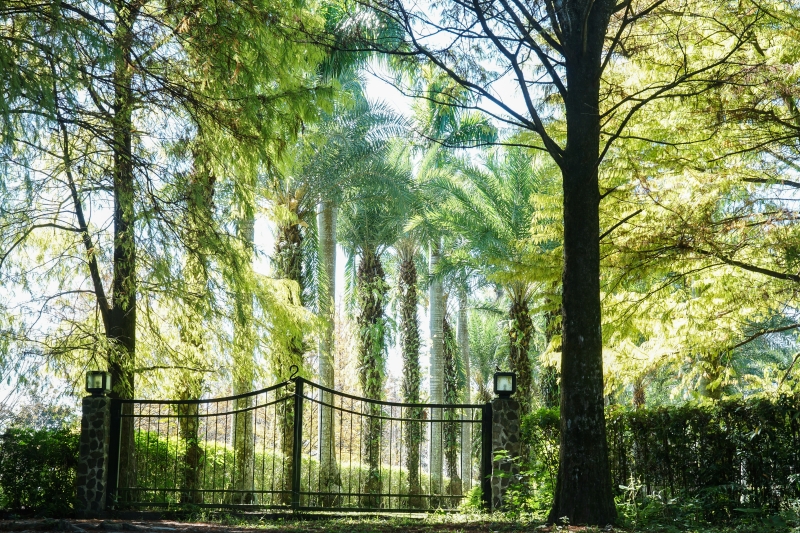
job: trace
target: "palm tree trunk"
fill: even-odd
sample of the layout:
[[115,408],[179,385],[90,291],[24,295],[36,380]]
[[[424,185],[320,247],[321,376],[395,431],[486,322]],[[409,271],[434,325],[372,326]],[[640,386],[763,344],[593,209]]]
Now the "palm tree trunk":
[[[398,284],[400,296],[400,332],[403,363],[403,379],[402,383],[403,399],[404,403],[420,403],[420,388],[421,380],[419,360],[420,338],[417,311],[418,298],[417,293],[417,271],[414,261],[413,246],[401,253],[402,256]],[[414,508],[422,507],[422,499],[418,496],[421,492],[420,467],[420,448],[423,438],[422,423],[406,422],[403,428],[404,432],[403,436],[406,449],[406,467],[408,474],[409,507]],[[407,419],[421,420],[423,411],[419,408],[407,408],[404,414]]]
[[[464,389],[463,402],[467,404],[471,404],[471,378],[468,321],[468,300],[466,288],[462,285],[458,290],[458,310],[457,333],[457,343],[459,348],[466,381]],[[472,486],[472,424],[463,423],[461,429],[461,440],[462,444],[461,457],[461,475],[464,492],[468,492]]]
[[517,391],[515,396],[520,405],[520,415],[531,413],[532,372],[529,351],[533,330],[533,326],[527,299],[523,296],[524,292],[520,291],[516,293],[512,292],[512,302],[509,312],[510,326],[509,330],[510,358],[511,370],[517,374]]
[[[560,375],[556,366],[543,363],[541,368],[539,390],[542,403],[545,408],[558,408],[560,398],[559,383]],[[549,347],[558,331],[558,312],[551,310],[545,311],[545,338],[547,346]],[[561,346],[554,347],[555,351],[561,351]]]
[[704,354],[700,357],[698,362],[702,370],[701,378],[700,378],[698,390],[701,396],[714,400],[720,400],[722,396],[723,388],[720,383],[722,374],[724,368],[722,364],[721,356],[718,352],[717,353]]
[[[437,240],[430,246],[430,259],[429,263],[431,275],[429,286],[430,344],[430,401],[435,404],[443,404],[443,344],[443,288],[441,279],[435,273],[440,260],[441,248],[441,241]],[[442,442],[442,423],[431,422],[430,473],[433,494],[442,494],[443,449]],[[431,420],[442,420],[442,409],[433,408],[431,415]]]
[[[443,417],[448,421],[444,423],[444,452],[446,463],[447,476],[449,480],[447,488],[447,495],[462,495],[462,485],[458,470],[460,466],[459,456],[460,448],[459,439],[460,435],[457,410],[453,408],[445,408]],[[446,315],[443,322],[443,335],[444,341],[443,354],[444,378],[443,383],[444,403],[449,404],[455,404],[459,402],[457,367],[458,348],[455,333]],[[449,507],[454,500],[448,500],[444,503]]]
[[[252,405],[252,396],[235,400],[234,406],[236,410],[249,409],[242,412],[237,412],[234,417],[234,472],[232,504],[254,504],[253,482],[254,456],[254,422],[253,411],[249,410]],[[233,395],[243,394],[252,391],[254,379],[254,359],[255,345],[252,325],[253,315],[253,297],[249,291],[239,289],[236,294],[235,304],[233,362]],[[255,217],[251,214],[239,223],[238,236],[248,251],[253,251]],[[252,265],[248,261],[243,278],[248,281],[252,276]]]
[[[318,282],[318,299],[319,313],[323,320],[323,330],[319,344],[319,374],[320,384],[329,388],[334,388],[335,342],[335,285],[336,263],[336,208],[331,202],[323,201],[319,205],[317,224],[319,244],[320,270]],[[320,484],[324,492],[335,493],[341,491],[341,480],[334,449],[335,436],[335,419],[332,409],[323,406],[320,411],[319,424],[320,464]],[[327,505],[336,506],[339,500],[333,494],[323,500]],[[333,397],[328,393],[322,393],[322,404],[331,404]]]
[[[384,271],[379,258],[374,250],[363,249],[357,275],[357,291],[359,307],[358,323],[359,327],[359,379],[364,396],[376,400],[381,400],[384,374],[385,321],[384,308],[388,287],[385,281]],[[369,403],[367,411],[366,430],[363,436],[363,448],[368,470],[364,492],[368,495],[362,498],[362,507],[380,508],[382,483],[380,465],[381,443],[381,412],[380,405]]]

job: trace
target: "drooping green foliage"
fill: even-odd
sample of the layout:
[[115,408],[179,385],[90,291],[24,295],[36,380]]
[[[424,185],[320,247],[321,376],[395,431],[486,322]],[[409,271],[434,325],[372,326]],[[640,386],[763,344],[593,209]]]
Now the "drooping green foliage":
[[[3,28],[4,44],[30,37],[14,61],[37,71],[23,74],[40,85],[14,94],[13,132],[5,136],[2,253],[4,283],[18,294],[6,311],[9,346],[23,352],[27,344],[37,344],[59,370],[87,364],[102,367],[110,357],[117,383],[132,394],[133,374],[144,373],[146,386],[154,371],[178,367],[204,370],[187,348],[174,352],[175,336],[187,336],[187,327],[165,317],[203,315],[210,330],[224,334],[205,342],[229,347],[222,325],[227,319],[222,287],[253,283],[239,268],[242,264],[226,214],[254,201],[256,175],[297,133],[303,120],[316,114],[317,90],[313,70],[321,55],[314,49],[289,39],[302,26],[310,28],[318,22],[302,3],[265,2],[192,6],[179,4],[106,2],[66,2],[43,10],[25,10],[25,4],[2,6],[25,14]],[[207,176],[211,194],[190,185],[195,175]],[[185,216],[202,202],[207,214]],[[134,356],[136,338],[145,346],[138,361]],[[35,314],[47,318],[33,325],[27,318]],[[200,267],[193,267],[192,255],[201,257]],[[9,80],[4,89],[19,86],[19,81]],[[231,175],[253,178],[229,181]],[[270,297],[260,303],[278,303]]]

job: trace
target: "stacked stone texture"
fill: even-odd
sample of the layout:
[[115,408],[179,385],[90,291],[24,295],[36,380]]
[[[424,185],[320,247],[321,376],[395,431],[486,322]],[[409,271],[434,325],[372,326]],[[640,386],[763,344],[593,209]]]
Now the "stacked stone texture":
[[110,398],[99,396],[83,397],[83,406],[77,480],[78,513],[85,516],[99,515],[105,510],[108,472],[110,433]]
[[[512,398],[497,398],[492,401],[492,474],[491,478],[492,498],[492,509],[502,509],[505,492],[519,473],[519,458],[521,446],[520,439],[520,403]],[[498,452],[506,451],[497,459]]]

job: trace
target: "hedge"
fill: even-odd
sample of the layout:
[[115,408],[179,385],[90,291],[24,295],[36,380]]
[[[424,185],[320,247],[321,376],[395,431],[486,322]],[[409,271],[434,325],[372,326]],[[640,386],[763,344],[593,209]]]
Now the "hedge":
[[0,506],[5,509],[47,515],[63,515],[72,512],[76,497],[76,470],[78,459],[79,434],[67,429],[47,429],[35,430],[27,428],[10,428],[0,438]]
[[[687,497],[698,500],[709,520],[730,517],[738,510],[781,510],[800,498],[800,395],[779,397],[775,400],[726,401],[713,405],[690,405],[630,411],[608,411],[607,416],[607,435],[613,486],[620,493],[638,486],[646,495],[660,494],[664,500]],[[557,412],[542,410],[528,417],[523,423],[524,437],[530,445],[532,464],[537,465],[540,473],[552,476],[556,464],[559,420]]]

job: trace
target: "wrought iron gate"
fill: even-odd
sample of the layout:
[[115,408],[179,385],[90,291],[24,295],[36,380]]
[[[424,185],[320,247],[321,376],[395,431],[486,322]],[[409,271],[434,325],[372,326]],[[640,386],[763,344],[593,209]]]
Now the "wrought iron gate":
[[[485,502],[490,492],[488,476],[491,472],[491,405],[406,404],[371,400],[334,391],[299,377],[268,388],[239,396],[205,400],[115,400],[111,408],[114,436],[109,500],[117,508],[179,508],[206,507],[252,509],[409,511],[456,510],[467,496],[480,490]],[[127,460],[119,461],[120,450]]]

